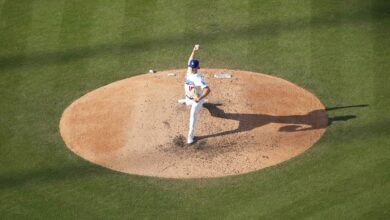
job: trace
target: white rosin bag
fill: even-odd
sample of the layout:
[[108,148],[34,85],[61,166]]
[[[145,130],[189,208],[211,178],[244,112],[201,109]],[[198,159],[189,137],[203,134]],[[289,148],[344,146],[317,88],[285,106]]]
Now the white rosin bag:
[[232,78],[232,74],[228,73],[217,73],[219,74],[214,74],[214,77],[217,78]]

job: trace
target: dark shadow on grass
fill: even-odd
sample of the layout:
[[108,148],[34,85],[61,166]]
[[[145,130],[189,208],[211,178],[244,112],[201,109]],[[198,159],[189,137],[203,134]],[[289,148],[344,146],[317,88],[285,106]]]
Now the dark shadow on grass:
[[[329,126],[335,121],[346,121],[350,119],[356,118],[356,116],[352,115],[346,115],[342,116],[328,117],[328,126]],[[329,107],[324,109],[327,111],[327,112],[335,110],[351,108],[358,108],[367,107],[370,105],[366,104],[361,104],[363,105],[353,105],[345,106]]]
[[[223,110],[219,108],[222,104],[205,103],[203,106],[208,110],[212,117],[214,117],[231,120],[235,120],[239,122],[239,124],[237,128],[233,130],[230,130],[208,135],[202,136],[197,137],[197,140],[213,137],[248,131],[252,130],[259,127],[272,123],[286,124],[286,126],[281,127],[278,132],[290,132],[305,131],[309,130],[325,128],[335,122],[340,121],[345,121],[353,119],[357,117],[356,115],[346,115],[331,117],[327,116],[326,110],[321,109],[315,110],[306,114],[302,115],[297,115],[279,116],[263,114],[251,114],[231,113],[227,113]],[[333,110],[343,108],[347,108],[366,107],[369,105],[355,105],[353,106],[348,106],[328,108],[327,109]]]
[[[110,43],[83,47],[61,51],[51,52],[45,52],[29,54],[21,54],[0,56],[0,70],[30,66],[61,64],[70,62],[86,58],[91,58],[102,57],[110,55],[124,55],[149,50],[155,50],[159,48],[172,48],[178,45],[186,45],[191,44],[195,41],[199,42],[204,38],[209,44],[221,40],[221,37],[228,37],[230,41],[231,38],[240,37],[244,38],[247,37],[259,36],[257,37],[280,34],[280,30],[287,32],[308,29],[332,26],[339,26],[345,24],[351,24],[367,22],[368,17],[361,14],[367,14],[364,9],[353,13],[335,13],[329,12],[311,17],[305,17],[281,21],[277,19],[241,27],[226,27],[217,31],[210,32],[194,31],[182,34],[177,34],[168,36],[121,43]],[[372,20],[383,20],[390,15],[384,12],[384,8],[372,8],[370,18]]]
[[355,105],[343,106],[329,107],[325,108],[326,111],[330,111],[335,110],[349,108],[356,108],[367,107],[370,105],[366,104],[361,104],[363,105]]

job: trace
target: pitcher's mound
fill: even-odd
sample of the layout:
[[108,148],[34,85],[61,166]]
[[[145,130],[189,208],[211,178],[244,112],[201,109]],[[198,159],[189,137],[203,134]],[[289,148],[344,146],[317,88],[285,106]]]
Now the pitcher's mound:
[[[195,144],[188,146],[186,141],[189,119],[189,107],[177,103],[177,99],[183,98],[183,78],[186,70],[182,69],[142,75],[115,82],[91,92],[72,103],[64,112],[60,124],[60,132],[67,146],[74,152],[85,159],[111,169],[134,174],[173,178],[186,178],[217,177],[250,172],[279,163],[297,155],[307,149],[316,142],[325,131],[327,124],[327,117],[322,104],[316,97],[307,91],[285,80],[263,74],[241,71],[218,69],[200,69],[212,91],[208,97],[208,101],[199,112],[195,135],[196,140]],[[214,79],[214,73],[232,73],[233,79]]]

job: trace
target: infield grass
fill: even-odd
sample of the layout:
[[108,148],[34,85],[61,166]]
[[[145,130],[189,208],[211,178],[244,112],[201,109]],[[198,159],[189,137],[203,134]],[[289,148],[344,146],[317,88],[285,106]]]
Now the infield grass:
[[[0,213],[1,219],[126,219],[153,218],[205,219],[209,218],[238,219],[390,219],[390,88],[390,2],[385,0],[357,0],[329,1],[303,0],[299,1],[209,0],[192,1],[186,0],[115,0],[0,0]],[[295,83],[312,92],[329,108],[358,105],[368,106],[339,108],[327,112],[333,121],[324,136],[308,151],[279,165],[248,174],[224,178],[192,180],[175,180],[143,177],[115,172],[87,162],[68,150],[59,135],[58,126],[62,112],[71,102],[89,91],[117,80],[144,73],[150,68],[161,70],[184,67],[191,48],[196,42],[202,46],[199,56],[202,67],[238,69],[261,72],[277,76]]]

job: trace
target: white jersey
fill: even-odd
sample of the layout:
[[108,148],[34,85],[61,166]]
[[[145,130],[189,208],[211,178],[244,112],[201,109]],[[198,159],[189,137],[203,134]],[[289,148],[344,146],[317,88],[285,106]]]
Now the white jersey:
[[194,92],[199,96],[201,96],[202,92],[202,90],[208,86],[201,75],[202,74],[196,73],[192,73],[192,69],[193,68],[189,67],[186,74],[184,84],[185,95],[189,98],[194,98],[193,96]]

